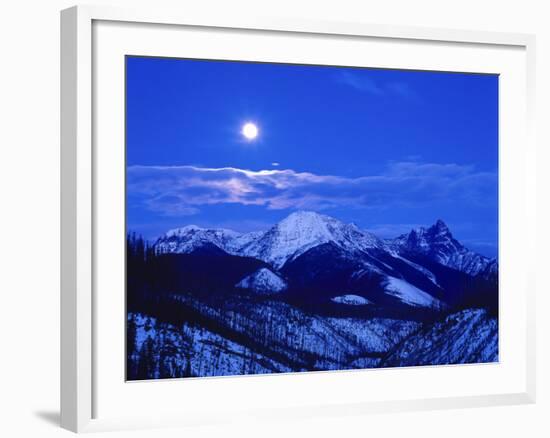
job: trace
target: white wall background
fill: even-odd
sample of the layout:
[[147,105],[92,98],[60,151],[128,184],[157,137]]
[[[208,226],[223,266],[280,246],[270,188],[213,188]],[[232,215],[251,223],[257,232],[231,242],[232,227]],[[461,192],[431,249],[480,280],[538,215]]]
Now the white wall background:
[[[59,10],[74,5],[70,0],[28,0],[2,3],[0,21],[0,279],[0,435],[8,437],[33,437],[68,436],[69,432],[58,429],[59,345],[59,23]],[[537,107],[539,199],[538,366],[538,401],[536,405],[339,418],[314,419],[282,424],[242,424],[191,429],[132,432],[138,436],[280,436],[365,436],[369,435],[438,437],[491,436],[550,436],[550,385],[548,377],[550,345],[548,341],[550,300],[547,286],[540,277],[547,272],[548,257],[543,248],[550,247],[548,206],[550,178],[546,175],[549,162],[550,37],[549,14],[545,0],[528,0],[509,2],[498,0],[470,0],[452,1],[430,0],[343,0],[324,2],[320,0],[222,1],[157,0],[153,3],[159,7],[199,7],[206,10],[240,10],[259,15],[293,16],[334,20],[460,28],[532,33],[537,34]],[[152,5],[152,1],[113,0],[94,2],[99,4]],[[113,437],[130,436],[128,432],[108,434]]]

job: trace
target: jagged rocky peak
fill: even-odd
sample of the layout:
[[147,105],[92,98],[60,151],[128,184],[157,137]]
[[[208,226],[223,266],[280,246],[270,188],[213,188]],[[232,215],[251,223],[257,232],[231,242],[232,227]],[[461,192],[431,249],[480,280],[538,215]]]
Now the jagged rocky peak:
[[452,235],[449,228],[445,222],[441,219],[438,219],[428,230],[428,232],[434,235],[439,236],[445,236],[451,238],[452,238]]
[[442,220],[438,219],[432,226],[427,229],[427,233],[431,238],[436,239],[454,240],[453,236],[447,224]]
[[486,257],[469,250],[454,238],[447,224],[443,220],[439,219],[433,225],[427,228],[422,227],[414,229],[407,233],[387,242],[390,248],[405,256],[409,256],[420,255],[425,256],[441,264],[474,276],[480,274],[484,275],[495,261]]
[[453,236],[447,224],[439,218],[433,225],[427,228],[421,227],[412,230],[408,233],[402,235],[389,242],[398,249],[403,250],[426,252],[430,252],[436,249],[436,247],[445,247],[449,250],[456,251],[464,248]]
[[454,238],[448,226],[442,219],[438,219],[433,225],[427,228],[421,227],[411,230],[408,236],[414,236],[421,239],[434,240],[436,239],[441,240],[449,240]]

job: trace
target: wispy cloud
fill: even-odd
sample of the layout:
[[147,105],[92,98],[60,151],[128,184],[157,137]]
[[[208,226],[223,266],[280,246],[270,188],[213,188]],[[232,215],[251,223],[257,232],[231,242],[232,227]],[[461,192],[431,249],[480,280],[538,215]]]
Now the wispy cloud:
[[391,82],[386,85],[387,90],[392,93],[399,96],[410,99],[418,99],[418,95],[416,91],[406,82]]
[[402,98],[418,100],[420,95],[406,82],[400,81],[395,81],[387,82],[377,81],[368,75],[368,71],[360,71],[356,72],[346,71],[342,71],[336,77],[336,81],[352,88],[358,91],[378,96],[389,95],[397,96]]
[[208,168],[192,166],[129,166],[128,171],[128,193],[132,199],[151,211],[170,216],[182,216],[196,214],[202,205],[233,204],[261,206],[271,210],[288,209],[308,209],[321,210],[338,207],[359,208],[386,208],[396,205],[422,206],[438,201],[449,202],[486,203],[496,196],[497,173],[477,171],[474,166],[410,162],[391,162],[384,173],[356,178],[300,172],[290,169],[277,169],[256,171],[229,167],[221,168]]
[[349,86],[359,91],[365,92],[377,95],[381,95],[384,94],[384,90],[378,86],[376,82],[371,78],[364,74],[362,75],[353,73],[349,71],[342,71],[337,77],[337,81],[341,83]]

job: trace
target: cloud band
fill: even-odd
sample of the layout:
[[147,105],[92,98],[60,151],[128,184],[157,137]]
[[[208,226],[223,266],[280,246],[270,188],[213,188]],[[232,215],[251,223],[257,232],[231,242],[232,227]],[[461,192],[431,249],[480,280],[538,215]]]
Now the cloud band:
[[446,164],[407,162],[393,162],[383,174],[352,178],[295,171],[291,169],[255,171],[228,167],[220,168],[207,168],[192,166],[129,166],[127,170],[127,188],[129,197],[152,211],[169,216],[183,216],[197,213],[201,206],[220,204],[233,204],[262,206],[268,209],[311,209],[320,210],[337,207],[368,208],[390,207],[397,204],[402,205],[420,206],[439,201],[466,201],[474,203],[485,203],[496,196],[497,173],[491,172],[477,172],[474,167],[455,164]]

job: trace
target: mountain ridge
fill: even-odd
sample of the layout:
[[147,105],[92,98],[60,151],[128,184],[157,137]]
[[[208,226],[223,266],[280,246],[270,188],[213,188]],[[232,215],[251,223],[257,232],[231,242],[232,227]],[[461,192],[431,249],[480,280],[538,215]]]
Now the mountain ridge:
[[[498,265],[496,261],[471,251],[454,238],[448,226],[440,218],[431,227],[419,227],[394,239],[382,240],[373,234],[329,216],[307,211],[293,213],[263,232],[241,233],[226,229],[211,229],[190,225],[169,231],[155,242],[154,249],[157,254],[182,255],[203,254],[204,263],[220,263],[219,255],[256,260],[270,267],[247,273],[233,284],[236,289],[265,294],[282,294],[304,305],[319,305],[334,301],[335,297],[349,295],[359,296],[377,306],[390,306],[442,310],[466,301],[473,302],[481,300],[465,290],[478,288],[492,292],[498,280]],[[490,300],[490,294],[482,300]]]
[[383,251],[403,258],[410,263],[414,263],[408,256],[415,255],[426,256],[443,265],[474,276],[478,275],[493,276],[498,269],[497,258],[490,258],[470,250],[455,239],[446,223],[440,218],[432,226],[415,228],[392,239],[382,239],[367,230],[361,230],[354,224],[348,224],[329,216],[309,211],[298,211],[291,214],[265,231],[241,233],[225,228],[207,228],[191,225],[170,230],[158,238],[153,245],[157,253],[189,253],[201,246],[210,243],[230,254],[257,258],[272,265],[276,269],[282,268],[285,263],[295,259],[310,249],[325,243],[332,242],[351,253],[366,252],[373,250]]

